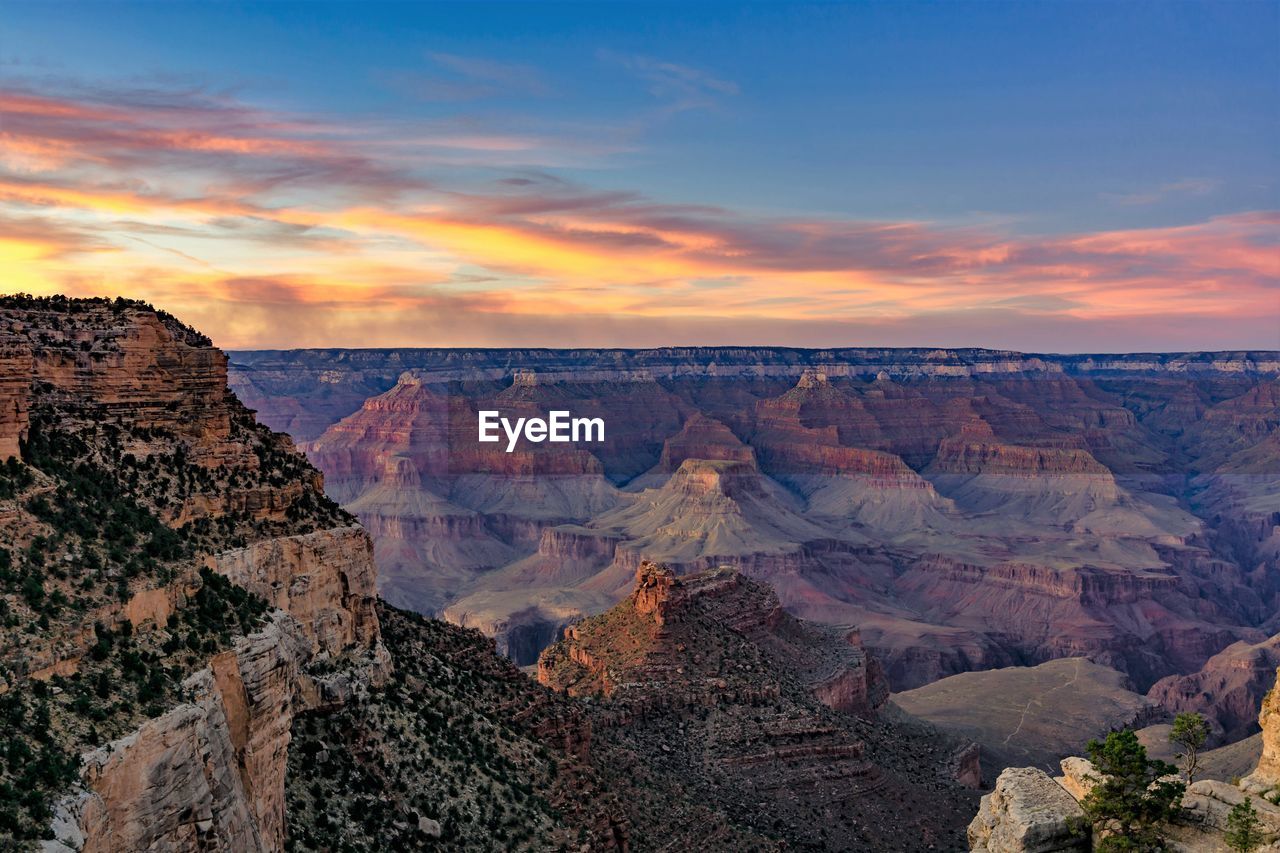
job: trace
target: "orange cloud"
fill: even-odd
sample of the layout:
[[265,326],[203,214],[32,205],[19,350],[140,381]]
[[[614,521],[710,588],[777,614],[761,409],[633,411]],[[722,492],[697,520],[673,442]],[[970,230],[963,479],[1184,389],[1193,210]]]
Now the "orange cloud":
[[[1029,329],[1057,323],[1062,340],[1090,340],[1086,331],[1140,322],[1171,335],[1193,335],[1200,317],[1280,347],[1280,253],[1275,252],[1280,213],[1258,211],[1172,227],[1040,237],[919,222],[881,222],[753,215],[708,205],[666,205],[637,193],[594,190],[542,173],[496,171],[509,177],[471,187],[451,185],[429,152],[435,144],[464,147],[478,159],[545,144],[517,137],[422,133],[418,128],[378,129],[376,138],[313,118],[270,114],[231,100],[201,96],[111,99],[0,91],[0,224],[8,223],[0,249],[11,289],[130,295],[149,299],[196,322],[227,346],[462,344],[520,342],[536,332],[544,343],[634,344],[658,334],[759,335],[770,343],[819,343],[803,329],[908,335],[929,330],[991,330],[997,318]],[[795,340],[769,339],[773,329]]]

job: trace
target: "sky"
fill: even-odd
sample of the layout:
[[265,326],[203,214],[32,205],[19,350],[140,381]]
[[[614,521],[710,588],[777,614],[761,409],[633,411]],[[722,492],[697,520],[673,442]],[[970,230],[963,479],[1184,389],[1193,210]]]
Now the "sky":
[[597,346],[722,345],[995,347],[1037,352],[1280,349],[1280,0],[1198,2],[692,3],[85,3],[0,1],[0,291],[138,297],[174,313],[228,349],[321,346]]

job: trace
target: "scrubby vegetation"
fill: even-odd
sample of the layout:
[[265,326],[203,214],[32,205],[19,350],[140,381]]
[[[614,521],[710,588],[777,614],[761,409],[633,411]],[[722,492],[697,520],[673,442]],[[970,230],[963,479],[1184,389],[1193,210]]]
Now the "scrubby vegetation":
[[287,776],[288,849],[292,851],[366,851],[432,849],[476,851],[608,849],[622,836],[636,849],[695,847],[748,851],[778,848],[775,843],[729,825],[723,815],[697,803],[679,778],[656,771],[645,756],[591,734],[594,708],[542,687],[494,651],[493,641],[476,632],[379,604],[382,636],[397,667],[389,683],[335,711],[307,713],[294,720]]
[[267,609],[265,602],[206,569],[200,573],[200,586],[190,600],[178,608],[162,628],[139,634],[127,620],[112,626],[100,621],[93,625],[93,643],[69,674],[47,674],[30,680],[0,696],[0,839],[40,839],[48,828],[52,799],[74,781],[79,767],[78,753],[130,732],[145,718],[157,716],[188,696],[181,684],[186,676],[205,663],[209,655],[230,646],[234,636],[256,628]]
[[[0,696],[0,848],[33,842],[47,833],[53,800],[76,780],[81,752],[115,739],[186,698],[182,681],[215,654],[260,624],[268,608],[264,601],[206,568],[198,568],[196,557],[220,537],[165,525],[156,512],[158,477],[192,478],[178,466],[151,465],[157,477],[138,476],[140,462],[128,459],[112,470],[100,462],[119,450],[119,431],[106,427],[73,435],[55,428],[54,419],[36,411],[21,461],[11,459],[0,465],[0,500],[10,508],[0,543],[0,659],[5,691]],[[191,592],[173,594],[174,611],[165,624],[140,631],[120,617],[122,605],[141,589],[173,585]],[[64,666],[41,672],[35,668],[64,655],[51,655],[51,643],[71,641],[85,632],[92,640]]]
[[532,736],[529,726],[514,723],[512,709],[535,709],[545,692],[492,653],[492,643],[479,635],[409,613],[385,608],[382,615],[383,637],[398,664],[391,681],[336,712],[305,714],[295,722],[288,769],[289,849],[295,851],[416,849],[432,842],[456,850],[549,850],[577,848],[577,832],[570,829],[546,798],[559,771],[558,757]]
[[1250,853],[1260,847],[1264,839],[1257,814],[1252,802],[1252,798],[1247,798],[1234,806],[1228,814],[1225,841],[1230,848],[1238,853]]
[[72,318],[79,316],[96,315],[105,310],[117,318],[122,318],[129,311],[140,311],[154,314],[183,341],[194,346],[212,346],[209,338],[166,312],[156,309],[148,303],[137,299],[94,297],[70,297],[63,295],[36,296],[25,293],[0,296],[0,310],[35,311]]

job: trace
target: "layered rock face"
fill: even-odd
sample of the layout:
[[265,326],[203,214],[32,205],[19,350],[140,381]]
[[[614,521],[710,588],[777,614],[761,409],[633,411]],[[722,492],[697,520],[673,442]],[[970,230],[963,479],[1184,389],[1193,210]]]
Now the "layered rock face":
[[1184,676],[1169,676],[1152,685],[1148,695],[1171,713],[1198,712],[1209,721],[1214,735],[1213,742],[1231,743],[1247,736],[1257,730],[1257,707],[1274,682],[1276,667],[1280,666],[1280,634],[1260,643],[1237,642],[1208,660],[1200,670]]
[[[400,370],[394,384],[306,445],[336,497],[357,514],[374,536],[385,596],[422,612],[465,613],[527,659],[527,636],[550,637],[561,627],[536,602],[554,600],[594,609],[625,596],[642,557],[658,558],[685,573],[728,564],[774,585],[785,607],[808,618],[859,625],[899,690],[967,670],[1080,656],[1125,673],[1141,691],[1167,675],[1192,672],[1234,641],[1256,643],[1273,632],[1280,577],[1275,501],[1280,497],[1280,435],[1267,403],[1274,394],[1276,354],[1244,353],[1173,356],[1051,357],[980,351],[650,350],[646,351],[444,351],[245,353],[242,380],[276,388],[293,410],[307,409],[313,396],[298,383],[349,371],[357,386],[377,365]],[[591,444],[477,443],[477,412],[483,408],[514,419],[561,410],[606,421],[605,442]]]
[[125,850],[176,849],[281,850],[284,844],[284,787],[289,733],[303,666],[311,655],[299,626],[281,613],[267,629],[242,640],[233,651],[222,653],[184,683],[194,699],[146,723],[134,733],[84,756],[84,790],[62,802],[54,828],[63,846],[92,853]]
[[378,622],[374,608],[376,576],[370,540],[361,527],[349,526],[293,536],[270,538],[242,548],[219,553],[209,558],[210,566],[243,588],[252,591],[297,621],[315,652],[336,656],[353,649],[373,649],[378,643]]
[[[82,672],[97,672],[97,695],[109,701],[122,689],[104,668],[123,660],[124,682],[152,671],[132,701],[85,729],[80,704],[53,701],[49,735],[62,749],[86,749],[74,789],[55,804],[51,848],[94,851],[199,849],[282,850],[284,843],[284,777],[292,717],[299,710],[337,705],[385,677],[388,662],[379,638],[372,546],[366,534],[321,493],[322,477],[294,450],[291,440],[263,429],[226,388],[226,358],[195,331],[139,302],[17,298],[0,301],[0,317],[8,347],[0,359],[3,412],[25,416],[0,420],[24,456],[7,525],[6,564],[32,541],[47,543],[39,562],[26,555],[13,565],[28,578],[25,598],[7,597],[5,605],[44,613],[37,634],[5,636],[5,691],[17,701],[46,702],[49,682],[55,695],[86,692]],[[165,686],[183,668],[191,672],[178,688]],[[99,728],[122,734],[103,744]],[[135,730],[120,727],[144,711]]]
[[[642,561],[630,595],[614,608],[566,629],[564,640],[549,647],[539,659],[538,681],[574,697],[599,697],[599,713],[593,719],[593,741],[615,744],[648,756],[663,771],[685,780],[691,794],[721,804],[730,818],[757,829],[775,826],[787,843],[820,849],[885,849],[904,838],[948,848],[956,843],[955,807],[973,798],[959,783],[974,781],[973,751],[968,743],[947,741],[899,715],[879,716],[888,691],[878,667],[862,648],[857,633],[807,623],[786,613],[771,588],[728,568],[681,576],[661,564]],[[918,815],[903,806],[920,801]]]
[[[25,348],[28,355],[6,365],[9,382],[41,395],[42,401],[59,407],[68,426],[95,420],[123,420],[140,432],[168,433],[182,437],[193,462],[204,465],[245,464],[248,449],[230,441],[232,412],[239,408],[227,389],[227,359],[203,337],[167,316],[133,304],[104,302],[98,304],[79,303],[84,309],[64,311],[13,307],[0,309],[0,335],[19,342],[17,352]],[[126,452],[147,453],[145,437],[125,447]],[[23,367],[31,371],[20,382]]]

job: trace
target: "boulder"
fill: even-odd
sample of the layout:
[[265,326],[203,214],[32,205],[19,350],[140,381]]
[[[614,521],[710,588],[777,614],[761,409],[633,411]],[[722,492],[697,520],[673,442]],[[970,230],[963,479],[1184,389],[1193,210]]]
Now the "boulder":
[[1096,783],[1097,772],[1091,761],[1082,757],[1073,756],[1063,759],[1060,764],[1063,775],[1054,780],[1060,785],[1077,801],[1082,800],[1092,789]]
[[1090,850],[1090,832],[1078,822],[1083,818],[1083,812],[1073,796],[1044,772],[1036,768],[1008,768],[1001,773],[992,792],[983,797],[978,814],[968,828],[968,839],[974,853],[1061,853]]

